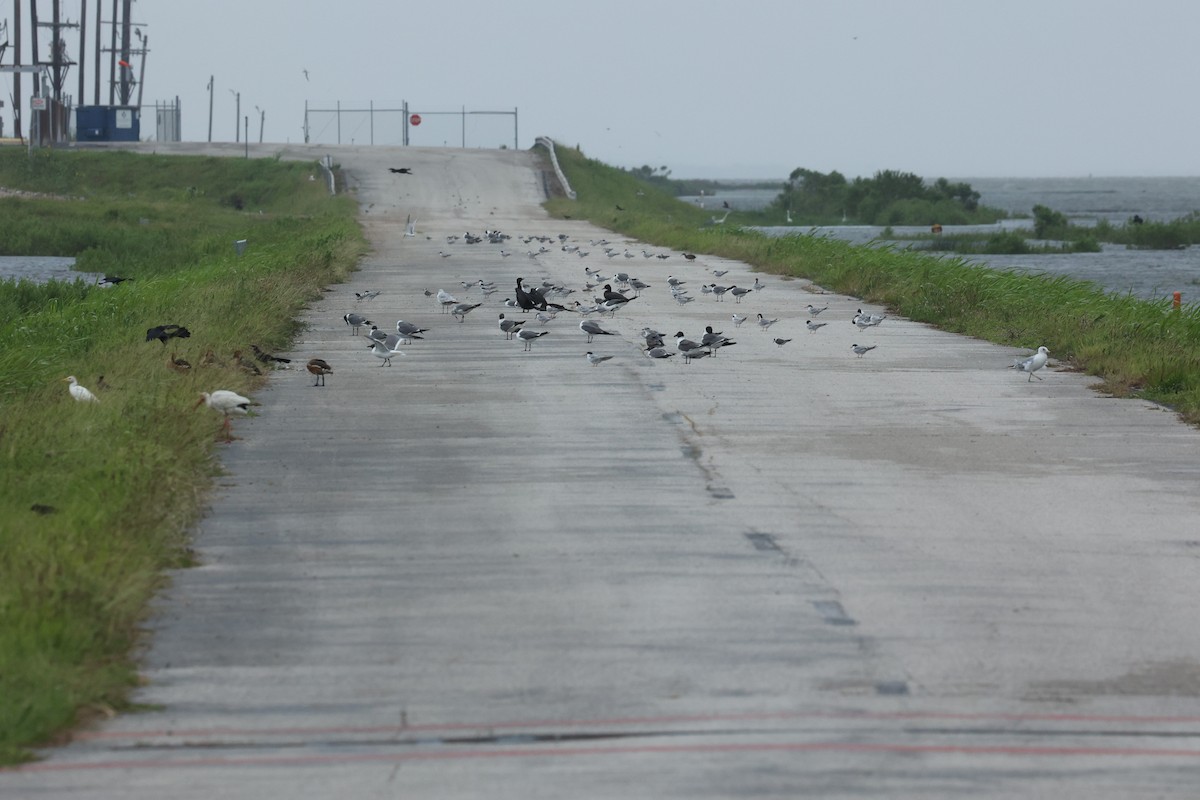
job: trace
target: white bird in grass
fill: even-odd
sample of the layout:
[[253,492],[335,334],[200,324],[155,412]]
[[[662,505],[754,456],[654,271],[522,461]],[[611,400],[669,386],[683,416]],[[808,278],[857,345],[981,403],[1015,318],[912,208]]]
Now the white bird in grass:
[[597,355],[590,351],[586,352],[586,358],[591,365],[595,366],[605,361],[609,360],[614,357],[610,355],[601,356]]
[[231,442],[233,438],[231,431],[231,415],[246,416],[249,412],[249,406],[258,404],[249,399],[229,390],[217,390],[210,393],[202,392],[194,408],[198,408],[202,404],[225,415],[222,429],[226,434],[226,442]]
[[1031,381],[1033,377],[1037,377],[1042,380],[1041,376],[1036,376],[1035,372],[1047,364],[1049,351],[1045,346],[1040,346],[1035,354],[1029,357],[1016,359],[1012,367],[1020,371],[1030,373],[1027,382]]
[[861,358],[869,351],[875,349],[878,345],[866,346],[861,346],[853,343],[852,348],[854,353]]
[[75,376],[71,375],[66,378],[62,379],[69,384],[69,394],[78,402],[99,403],[98,399],[91,391],[79,384]]

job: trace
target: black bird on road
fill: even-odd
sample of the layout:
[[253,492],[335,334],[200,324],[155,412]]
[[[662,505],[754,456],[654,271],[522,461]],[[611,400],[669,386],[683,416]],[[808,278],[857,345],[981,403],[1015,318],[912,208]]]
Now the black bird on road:
[[611,284],[605,284],[603,295],[603,299],[606,301],[629,302],[632,298],[626,296],[612,289]]
[[396,168],[392,167],[388,169],[391,173],[398,174],[404,174],[409,175],[413,174],[410,168],[405,167],[403,168]]

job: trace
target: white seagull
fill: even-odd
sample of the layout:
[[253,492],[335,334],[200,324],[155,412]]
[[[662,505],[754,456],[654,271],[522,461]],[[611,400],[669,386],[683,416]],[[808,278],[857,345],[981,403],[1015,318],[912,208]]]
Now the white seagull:
[[1012,367],[1020,371],[1030,373],[1027,382],[1031,381],[1033,377],[1037,377],[1042,380],[1041,376],[1036,376],[1035,372],[1047,364],[1049,351],[1045,346],[1040,346],[1034,355],[1024,358],[1017,358]]
[[[389,341],[385,342],[373,341],[370,347],[372,354],[381,359],[381,367],[385,366],[392,367],[391,360],[394,356],[405,356],[405,353],[395,348],[398,343],[398,335],[389,335]],[[395,337],[394,341],[391,337]]]
[[91,391],[79,384],[75,376],[71,375],[66,378],[62,379],[69,384],[69,394],[78,402],[99,403],[98,399]]
[[442,313],[447,313],[450,308],[454,306],[459,302],[454,296],[442,289],[439,289],[436,294],[436,298],[442,309]]

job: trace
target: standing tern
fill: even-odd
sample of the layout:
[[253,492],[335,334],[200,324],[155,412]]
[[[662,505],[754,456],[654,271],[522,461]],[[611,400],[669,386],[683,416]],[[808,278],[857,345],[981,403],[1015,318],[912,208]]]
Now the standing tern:
[[854,353],[860,358],[864,356],[868,351],[875,349],[878,345],[865,346],[861,346],[853,343],[852,348]]
[[597,355],[590,351],[586,352],[586,358],[591,365],[595,366],[605,361],[609,360],[614,357],[610,355],[601,356]]
[[598,322],[588,319],[582,319],[579,324],[580,330],[588,336],[588,343],[592,342],[594,336],[599,335],[616,335],[615,333],[605,330]]

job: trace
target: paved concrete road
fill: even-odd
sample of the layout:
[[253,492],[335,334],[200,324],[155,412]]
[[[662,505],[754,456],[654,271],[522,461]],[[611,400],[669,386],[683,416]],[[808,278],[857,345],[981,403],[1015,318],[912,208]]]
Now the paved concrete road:
[[[139,699],[163,710],[118,718],[0,781],[3,797],[176,798],[483,797],[1194,797],[1200,772],[1200,634],[1194,624],[1200,551],[1200,435],[1155,406],[1097,395],[1086,376],[1048,369],[1032,382],[1006,367],[1017,353],[892,317],[864,333],[849,322],[860,302],[775,276],[739,304],[700,293],[714,268],[730,269],[724,283],[753,284],[747,267],[713,258],[644,258],[642,245],[576,222],[549,221],[540,209],[544,177],[529,153],[344,147],[335,154],[359,195],[374,250],[354,277],[309,311],[293,358],[325,357],[335,368],[323,389],[298,370],[275,374],[257,418],[237,421],[219,493],[195,538],[204,565],[179,574],[161,602]],[[585,267],[627,271],[653,286],[604,325],[619,334],[587,344],[571,313],[543,325],[500,305],[518,277],[582,288]],[[693,364],[643,357],[636,335],[643,325],[696,337],[711,324],[738,343]],[[399,317],[431,329],[385,368],[341,319],[353,310],[391,331]],[[550,332],[526,351],[496,328],[500,312]],[[441,288],[482,306],[457,323],[423,293]],[[517,236],[565,234],[591,255],[566,254],[555,237],[537,259]],[[446,236],[491,229],[514,235],[506,245],[448,243]],[[669,274],[686,280],[695,302],[679,306],[665,288]],[[819,333],[806,332],[807,303],[829,304]],[[598,237],[635,257],[605,258]],[[759,313],[780,320],[766,333],[752,322]],[[492,297],[460,283],[496,281]],[[613,358],[591,367],[586,350]],[[852,343],[878,345],[857,359]],[[402,235],[411,213],[418,236]]]

